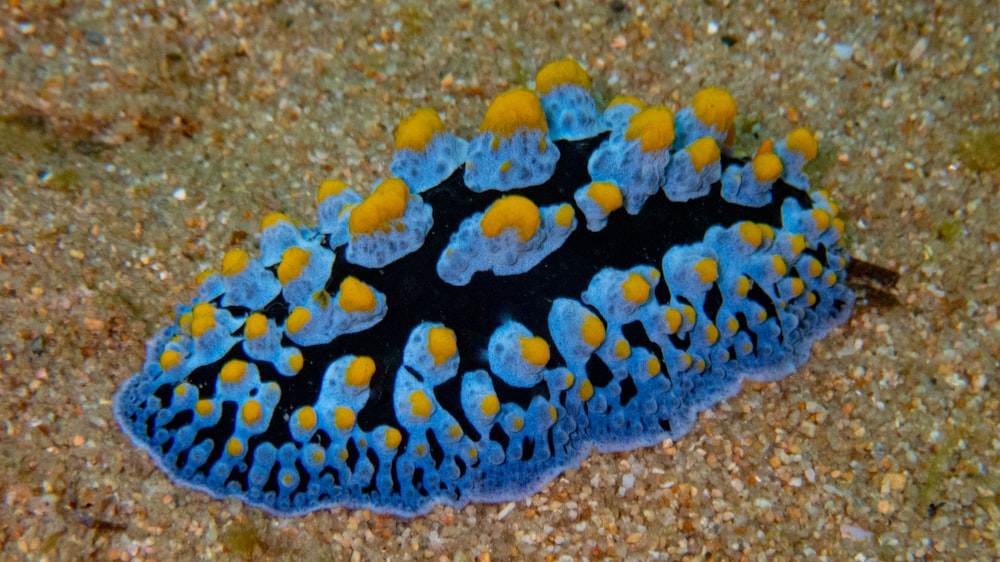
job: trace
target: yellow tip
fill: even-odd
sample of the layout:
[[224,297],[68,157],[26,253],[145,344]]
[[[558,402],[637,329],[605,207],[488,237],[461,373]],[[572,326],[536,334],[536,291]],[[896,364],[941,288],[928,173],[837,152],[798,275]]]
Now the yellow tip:
[[231,276],[236,275],[244,271],[250,262],[250,258],[248,253],[241,249],[231,249],[225,253],[222,259],[221,272],[223,276]]
[[340,307],[348,313],[359,312],[371,312],[376,308],[377,300],[373,291],[369,286],[352,276],[348,276],[340,283],[340,294],[338,302]]
[[540,101],[536,93],[523,88],[516,88],[499,95],[493,101],[487,110],[480,127],[481,132],[491,132],[495,135],[508,139],[522,127],[540,130],[547,133],[547,125]]
[[581,384],[579,391],[579,397],[584,401],[588,401],[593,397],[594,393],[594,388],[591,382],[586,378]]
[[268,329],[268,319],[264,314],[258,313],[253,313],[246,319],[244,330],[244,338],[251,340],[256,339],[265,335]]
[[773,265],[775,273],[780,276],[783,276],[787,274],[787,265],[784,259],[779,255],[774,255],[772,258]]
[[623,206],[623,196],[619,187],[612,183],[600,181],[592,183],[588,188],[587,195],[600,206],[607,215]]
[[752,287],[750,280],[745,276],[741,276],[737,282],[737,294],[742,297],[747,296]]
[[348,189],[348,184],[340,180],[332,179],[327,179],[322,182],[319,187],[317,193],[317,204],[322,203],[326,198],[337,195]]
[[484,416],[491,417],[497,414],[500,409],[500,403],[497,396],[494,394],[490,394],[482,399],[480,405],[481,411]]
[[701,173],[704,168],[710,164],[720,160],[721,154],[717,143],[713,137],[702,137],[695,141],[685,148],[689,155],[693,168],[697,173]]
[[357,356],[351,362],[345,372],[345,380],[346,384],[356,387],[363,387],[368,385],[376,370],[376,365],[373,359],[367,356]]
[[644,303],[648,300],[651,287],[644,277],[636,273],[630,273],[625,281],[621,285],[623,293],[623,297],[628,301],[635,304],[640,304]]
[[705,257],[695,264],[694,269],[698,274],[702,283],[714,283],[718,278],[718,262],[711,258]]
[[262,219],[260,229],[263,231],[272,226],[281,222],[285,222],[289,224],[294,224],[290,218],[285,213],[275,212],[267,215]]
[[642,152],[653,152],[669,148],[675,137],[674,124],[674,115],[666,106],[654,105],[646,108],[633,115],[629,121],[629,126],[625,134],[626,140],[631,141],[640,139]]
[[555,221],[556,225],[562,228],[569,228],[572,224],[573,219],[575,216],[575,212],[571,204],[562,204],[557,210],[555,217]]
[[309,310],[303,307],[296,307],[289,315],[286,320],[285,327],[286,331],[293,334],[298,332],[311,320],[311,314]]
[[623,339],[619,339],[615,345],[615,357],[621,360],[626,359],[631,356],[631,347],[627,341]]
[[709,345],[713,345],[718,342],[719,336],[719,331],[717,327],[713,324],[708,324],[705,330],[706,339]]
[[755,249],[759,247],[763,240],[763,232],[759,226],[755,223],[748,221],[740,223],[738,228],[743,240]]
[[214,316],[199,316],[195,315],[191,322],[191,335],[197,338],[202,336],[207,332],[215,328],[216,324]]
[[535,336],[536,337],[521,337],[520,342],[522,358],[530,364],[541,367],[546,365],[549,361],[550,357],[550,349],[549,345],[543,338]]
[[282,259],[277,268],[277,278],[283,287],[290,282],[298,278],[310,261],[311,253],[303,248],[293,246],[288,248],[283,252]]
[[241,360],[234,359],[227,362],[221,369],[219,378],[221,382],[230,383],[237,383],[241,382],[246,372],[248,364]]
[[410,395],[411,411],[414,416],[425,418],[429,418],[433,410],[433,404],[422,390],[415,390]]
[[603,342],[606,336],[606,332],[604,324],[595,316],[591,314],[587,314],[582,321],[581,330],[581,334],[582,338],[586,344],[593,348],[599,347]]
[[288,357],[288,368],[295,373],[297,373],[303,368],[304,364],[304,356],[300,353],[294,353]]
[[311,430],[317,425],[317,414],[314,408],[309,406],[301,407],[296,414],[296,418],[299,426],[306,431]]
[[398,429],[394,428],[387,428],[385,435],[385,446],[390,449],[396,449],[401,444],[402,438],[402,434]]
[[214,405],[211,400],[205,399],[201,399],[196,402],[194,409],[196,413],[200,416],[207,416],[211,414],[214,410]]
[[610,108],[616,105],[623,104],[631,105],[640,110],[644,109],[647,105],[643,100],[632,96],[620,95],[612,99],[612,100],[607,107]]
[[658,375],[661,371],[660,363],[658,359],[654,357],[650,357],[647,361],[647,371],[650,376]]
[[807,161],[814,159],[818,151],[818,142],[814,135],[808,130],[804,128],[797,128],[788,134],[786,138],[786,145],[789,149],[802,154]]
[[782,162],[778,156],[769,152],[763,152],[754,157],[752,161],[754,177],[757,181],[762,183],[775,181],[780,177],[783,170]]
[[550,63],[541,69],[536,76],[536,91],[543,95],[548,94],[553,88],[569,84],[578,86],[586,90],[590,90],[590,80],[585,70],[574,60],[569,57],[560,61]]
[[714,127],[717,131],[730,133],[734,131],[735,117],[737,113],[737,106],[735,100],[729,92],[720,88],[710,87],[701,90],[693,98],[691,107],[697,119],[706,125]]
[[226,447],[226,451],[229,456],[235,457],[243,455],[244,447],[242,441],[235,437],[231,437],[227,442]]
[[517,195],[509,195],[498,200],[489,207],[480,221],[480,226],[484,235],[491,238],[498,236],[505,228],[515,228],[521,241],[525,242],[532,238],[538,230],[541,220],[538,207],[528,198]]
[[260,402],[254,399],[249,399],[243,406],[241,410],[241,415],[244,422],[248,425],[252,425],[259,421],[262,417],[262,408]]
[[403,216],[407,208],[410,194],[409,188],[405,182],[398,178],[389,178],[382,181],[370,195],[352,209],[348,223],[349,232],[354,235],[363,234],[371,234],[378,230],[387,231],[389,223]]
[[454,331],[451,328],[434,326],[430,328],[428,332],[427,350],[433,358],[435,365],[440,365],[454,357],[457,351],[457,343]]
[[437,112],[429,108],[421,107],[400,122],[395,132],[395,151],[408,149],[418,152],[423,152],[435,135],[444,131],[444,125]]
[[822,274],[823,270],[822,264],[819,260],[815,259],[811,259],[808,268],[808,273],[811,277],[815,278]]
[[822,209],[812,209],[812,215],[818,231],[824,231],[830,226],[831,218],[829,213]]
[[182,357],[179,351],[172,350],[166,350],[161,353],[159,360],[159,364],[162,371],[167,371],[178,365],[180,362]]
[[664,314],[664,319],[666,323],[670,334],[674,334],[678,332],[683,322],[683,317],[680,311],[675,308],[667,308]]
[[350,430],[354,426],[356,417],[354,411],[349,408],[343,407],[334,407],[334,425],[339,429],[343,431]]
[[807,241],[804,235],[800,234],[795,234],[793,235],[789,235],[789,239],[791,243],[792,247],[792,251],[794,255],[798,255],[802,253],[807,246]]

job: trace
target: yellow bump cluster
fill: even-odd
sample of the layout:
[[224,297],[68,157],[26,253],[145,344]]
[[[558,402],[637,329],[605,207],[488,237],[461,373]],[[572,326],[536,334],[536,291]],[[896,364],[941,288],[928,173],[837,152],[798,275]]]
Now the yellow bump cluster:
[[669,333],[674,334],[678,332],[682,324],[683,320],[681,312],[675,308],[667,308],[664,314],[664,319],[668,326]]
[[675,138],[674,123],[674,115],[667,107],[660,105],[654,105],[646,108],[633,115],[629,121],[629,126],[625,134],[626,140],[631,141],[640,139],[642,152],[653,152],[669,148]]
[[523,127],[547,132],[547,122],[539,99],[536,93],[523,88],[516,88],[499,95],[493,101],[487,110],[480,127],[480,133],[491,132],[495,135],[508,139],[515,133]]
[[627,341],[623,339],[619,339],[615,345],[615,357],[621,360],[626,359],[631,356],[631,347]]
[[194,409],[196,413],[200,416],[207,416],[211,414],[214,410],[214,405],[211,400],[205,399],[201,399],[196,402]]
[[373,359],[367,356],[359,356],[354,358],[348,366],[345,372],[345,381],[348,385],[356,387],[363,387],[368,385],[376,370],[376,365]]
[[[690,106],[698,120],[707,125],[712,126],[719,132],[728,132],[731,137],[734,133],[735,118],[737,113],[737,106],[735,100],[729,92],[720,88],[711,87],[700,90],[694,97]],[[731,139],[726,138],[728,145]]]
[[352,210],[348,223],[349,232],[353,235],[366,234],[373,234],[376,230],[386,232],[389,228],[389,223],[402,217],[407,209],[410,193],[409,188],[405,182],[398,178],[388,178],[379,183],[375,190]]
[[544,366],[549,362],[550,356],[550,348],[547,342],[543,338],[535,336],[536,337],[521,337],[520,342],[522,358],[529,363],[539,367]]
[[401,121],[396,129],[395,138],[395,151],[409,149],[418,152],[424,151],[435,135],[444,132],[444,125],[437,112],[429,108],[423,107],[418,109],[412,114]]
[[249,255],[245,250],[239,249],[231,249],[225,253],[222,259],[221,271],[222,275],[227,276],[237,275],[246,269],[250,261]]
[[195,306],[192,311],[191,330],[192,337],[200,337],[215,327],[216,323],[214,318],[215,308],[209,303],[202,303]]
[[702,137],[695,141],[685,148],[689,155],[693,167],[696,172],[701,173],[704,168],[710,164],[720,160],[721,154],[717,143],[713,137]]
[[585,70],[574,60],[569,57],[560,61],[552,62],[542,68],[536,75],[536,91],[543,95],[547,94],[554,88],[564,85],[576,85],[586,90],[590,90],[590,80]]
[[480,222],[480,226],[484,235],[491,238],[498,236],[505,228],[516,228],[521,242],[526,242],[534,236],[540,226],[541,218],[538,207],[528,198],[517,195],[511,195],[502,198],[493,203],[484,214]]
[[370,312],[374,310],[377,304],[377,300],[371,287],[352,276],[347,276],[340,284],[340,294],[338,302],[340,307],[348,313],[361,312]]
[[385,444],[387,448],[392,449],[396,449],[401,444],[402,438],[402,433],[398,429],[394,428],[387,428],[385,435]]
[[602,344],[606,336],[606,332],[604,324],[594,315],[588,314],[583,319],[581,327],[581,335],[584,342],[592,348],[596,348]]
[[433,357],[435,365],[440,365],[454,357],[457,352],[457,342],[455,334],[452,329],[445,327],[433,326],[428,331],[427,351]]
[[623,206],[623,196],[619,187],[612,183],[600,181],[592,183],[588,188],[587,195],[600,206],[607,215]]
[[630,273],[625,281],[621,285],[623,296],[626,300],[637,305],[644,303],[648,300],[651,287],[644,277],[636,273]]

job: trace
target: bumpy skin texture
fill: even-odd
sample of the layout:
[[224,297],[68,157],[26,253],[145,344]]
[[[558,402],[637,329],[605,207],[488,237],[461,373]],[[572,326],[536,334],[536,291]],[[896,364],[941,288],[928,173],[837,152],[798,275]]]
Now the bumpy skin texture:
[[[711,91],[711,103],[664,122],[665,107],[644,115],[638,105],[605,120],[610,130],[577,140],[558,140],[537,123],[538,108],[502,108],[476,145],[496,153],[472,164],[490,176],[519,173],[495,189],[466,187],[462,162],[439,184],[410,191],[393,183],[365,201],[339,187],[324,192],[318,227],[298,227],[280,215],[265,220],[259,260],[231,251],[220,273],[207,276],[190,306],[148,343],[145,364],[116,394],[113,409],[123,429],[173,480],[216,496],[231,496],[279,515],[294,515],[336,505],[410,516],[424,513],[437,504],[508,501],[528,496],[592,452],[629,450],[686,434],[698,412],[737,392],[743,379],[775,380],[807,361],[812,344],[848,317],[854,298],[845,284],[846,257],[840,242],[843,224],[824,192],[809,191],[800,167],[815,154],[815,139],[801,130],[778,144],[784,168],[734,158],[726,144],[736,107],[722,90]],[[436,177],[444,160],[430,140],[441,132],[410,131],[409,145],[426,147]],[[560,155],[552,173],[523,173],[524,161],[544,161],[548,152]],[[490,141],[503,136],[531,140],[528,158],[511,167],[518,144]],[[406,168],[418,177],[420,150],[405,149]],[[576,95],[542,103],[564,116]],[[681,170],[666,174],[669,157],[687,148]],[[587,167],[602,170],[601,189],[585,189],[593,180]],[[351,248],[379,256],[376,268],[362,254],[352,260]],[[613,150],[628,151],[616,169]],[[519,129],[519,114],[531,116]]]

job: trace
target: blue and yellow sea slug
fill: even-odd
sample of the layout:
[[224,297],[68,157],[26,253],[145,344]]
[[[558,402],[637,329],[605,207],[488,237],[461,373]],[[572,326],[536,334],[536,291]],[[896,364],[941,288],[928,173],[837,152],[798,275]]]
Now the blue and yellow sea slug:
[[854,298],[845,283],[844,225],[826,193],[810,190],[802,166],[816,155],[817,139],[801,128],[777,143],[765,141],[751,158],[734,158],[736,103],[727,91],[708,87],[675,115],[669,108],[622,96],[600,111],[589,93],[589,77],[575,61],[565,59],[542,68],[532,89],[518,88],[498,96],[486,111],[478,136],[468,141],[447,133],[436,111],[424,108],[402,121],[396,132],[392,177],[380,181],[364,199],[338,180],[325,181],[318,190],[318,224],[306,228],[277,213],[263,219],[259,258],[237,249],[224,254],[219,270],[202,276],[197,296],[148,345],[143,370],[125,382],[113,401],[120,426],[173,480],[216,496],[231,496],[279,515],[295,515],[334,505],[408,516],[424,513],[434,505],[513,500],[530,495],[592,451],[622,451],[685,435],[699,412],[736,393],[744,379],[775,380],[807,361],[812,344],[848,317]]

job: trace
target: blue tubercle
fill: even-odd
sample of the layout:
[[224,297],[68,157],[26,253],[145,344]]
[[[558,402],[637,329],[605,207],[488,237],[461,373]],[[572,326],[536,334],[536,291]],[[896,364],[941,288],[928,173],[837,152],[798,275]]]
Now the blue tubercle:
[[397,128],[393,174],[363,198],[335,179],[319,186],[317,226],[301,226],[280,213],[263,219],[258,259],[239,249],[226,252],[219,271],[206,274],[193,301],[148,342],[142,370],[123,384],[113,403],[121,427],[173,480],[217,497],[231,496],[279,515],[294,515],[337,505],[414,517],[440,504],[508,501],[531,495],[592,451],[622,451],[685,435],[701,411],[738,392],[743,380],[776,380],[807,361],[812,344],[848,318],[854,299],[845,281],[844,225],[826,193],[810,190],[802,166],[816,155],[816,138],[801,128],[776,143],[765,141],[749,159],[733,156],[735,103],[726,91],[709,87],[678,113],[631,98],[616,98],[602,114],[588,94],[589,79],[577,63],[566,59],[543,68],[533,90],[513,89],[490,104],[478,136],[468,143],[445,132],[437,112],[421,108]]

